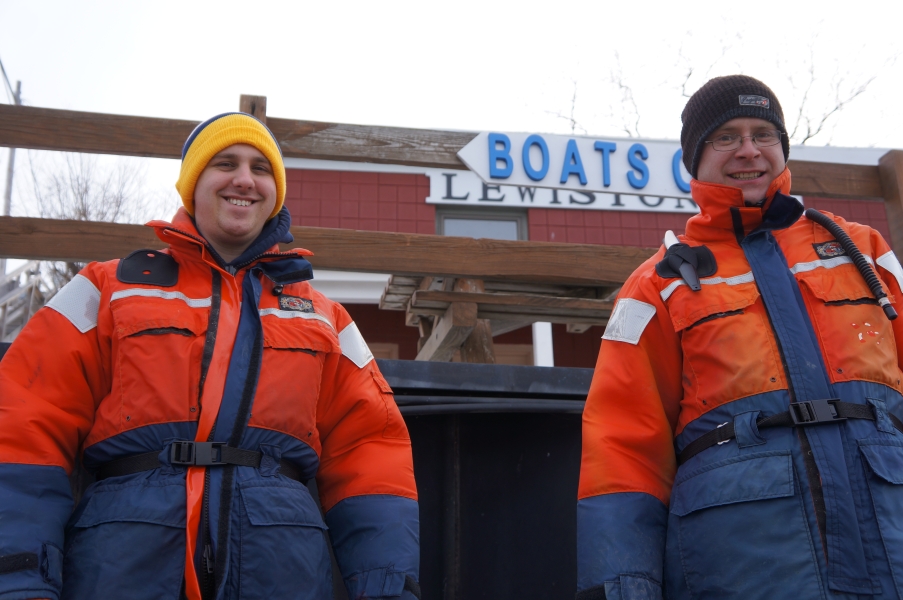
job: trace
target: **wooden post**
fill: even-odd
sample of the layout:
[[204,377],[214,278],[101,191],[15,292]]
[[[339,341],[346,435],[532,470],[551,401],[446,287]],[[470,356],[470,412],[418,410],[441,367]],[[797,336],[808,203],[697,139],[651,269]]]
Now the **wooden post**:
[[267,100],[267,96],[245,95],[244,94],[240,96],[240,105],[239,110],[244,113],[251,114],[265,124],[267,120],[266,110]]
[[[469,363],[482,363],[495,364],[495,358],[491,326],[488,319],[477,319],[474,327],[461,346],[460,351],[461,361]],[[485,292],[483,280],[473,279],[456,279],[454,287],[454,291],[460,292],[479,293]]]
[[[429,339],[433,330],[433,323],[434,317],[428,316],[418,317],[418,321],[417,325],[419,330],[420,337],[418,341],[417,349],[418,353],[422,350],[424,345]],[[413,313],[407,313],[410,315]]]
[[884,196],[890,234],[890,243],[899,259],[903,254],[903,150],[890,150],[879,159],[879,173]]
[[476,303],[458,302],[449,305],[445,314],[434,323],[430,336],[424,342],[416,358],[418,360],[445,362],[449,361],[461,345],[467,339],[477,322],[477,307]]

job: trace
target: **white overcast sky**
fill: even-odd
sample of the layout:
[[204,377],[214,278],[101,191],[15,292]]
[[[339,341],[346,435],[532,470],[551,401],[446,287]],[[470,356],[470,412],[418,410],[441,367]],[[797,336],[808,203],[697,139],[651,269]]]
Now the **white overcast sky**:
[[[240,93],[266,95],[271,117],[426,128],[569,133],[572,106],[576,132],[602,136],[625,136],[624,123],[633,128],[638,113],[640,137],[676,139],[680,131],[679,114],[686,100],[680,88],[693,92],[710,76],[740,72],[762,79],[778,93],[791,130],[812,71],[816,77],[806,104],[810,115],[821,116],[842,96],[873,78],[864,93],[828,121],[824,131],[808,144],[859,147],[903,148],[903,2],[647,2],[483,1],[429,2],[342,2],[62,1],[0,0],[0,56],[11,81],[22,80],[24,103],[30,106],[199,120],[237,107]],[[147,185],[173,201],[178,162],[144,159]],[[15,188],[13,214],[23,214],[27,190]],[[7,151],[1,150],[0,167],[5,175]]]

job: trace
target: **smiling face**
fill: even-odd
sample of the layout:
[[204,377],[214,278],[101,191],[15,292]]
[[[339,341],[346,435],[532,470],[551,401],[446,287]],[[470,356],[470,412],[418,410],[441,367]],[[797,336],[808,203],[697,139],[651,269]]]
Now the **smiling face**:
[[244,144],[235,144],[224,149],[213,156],[199,177],[194,192],[194,214],[197,227],[203,236],[227,263],[241,255],[259,235],[275,207],[277,196],[276,184],[270,163],[257,148]]
[[[751,137],[744,137],[739,148],[729,151],[720,151],[713,149],[712,144],[706,143],[701,156],[696,178],[700,181],[731,186],[742,189],[744,202],[757,203],[765,198],[768,189],[772,181],[783,172],[785,165],[783,150],[781,143],[766,147],[758,147],[753,143]],[[763,130],[775,130],[776,126],[769,121],[753,118],[736,118],[727,122],[713,132],[707,139],[712,140],[723,134],[734,134],[745,136],[751,136]]]

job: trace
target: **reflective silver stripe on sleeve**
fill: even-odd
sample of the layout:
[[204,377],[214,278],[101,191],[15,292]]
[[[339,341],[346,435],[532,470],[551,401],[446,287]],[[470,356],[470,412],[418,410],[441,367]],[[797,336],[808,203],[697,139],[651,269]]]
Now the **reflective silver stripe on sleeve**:
[[317,313],[312,313],[297,311],[283,310],[272,308],[259,309],[259,313],[261,317],[269,315],[284,319],[299,318],[313,320],[318,320],[327,324],[334,330],[335,328],[329,319]]
[[342,354],[348,358],[356,365],[361,368],[370,362],[374,358],[370,350],[354,322],[352,322],[339,333],[339,343],[342,349]]
[[166,291],[158,289],[135,288],[131,288],[112,293],[111,302],[116,300],[134,296],[160,298],[167,300],[179,300],[183,301],[189,306],[193,308],[205,308],[211,306],[212,299],[211,297],[196,299],[188,297],[181,292],[173,291]]
[[657,311],[653,305],[632,298],[621,298],[617,303],[610,317],[602,338],[606,340],[626,342],[634,345],[638,343],[642,333]]
[[[700,284],[707,285],[723,284],[730,285],[737,285],[745,283],[749,283],[754,281],[754,277],[751,271],[743,274],[726,278],[718,277],[713,277],[700,279]],[[664,289],[660,293],[663,302],[667,300],[678,287],[686,284],[682,279],[678,279],[670,284]]]
[[[818,260],[795,264],[789,270],[794,274],[811,271],[818,268],[832,269],[843,264],[850,264],[854,261],[849,257],[844,255],[835,257],[828,259]],[[871,264],[875,264],[870,256],[862,255]]]
[[77,275],[49,300],[46,306],[56,311],[68,319],[81,333],[85,333],[97,326],[99,308],[101,294],[94,284],[81,274]]
[[876,259],[877,264],[889,272],[893,274],[897,281],[899,287],[903,290],[903,268],[893,251],[890,251]]

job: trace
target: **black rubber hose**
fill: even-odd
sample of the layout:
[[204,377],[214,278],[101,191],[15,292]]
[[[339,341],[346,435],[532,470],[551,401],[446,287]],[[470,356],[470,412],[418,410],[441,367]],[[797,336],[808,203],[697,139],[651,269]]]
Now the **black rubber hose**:
[[830,232],[841,245],[858,269],[889,320],[897,319],[897,313],[888,299],[872,266],[864,257],[847,233],[836,223],[832,219],[812,208],[805,209],[805,216],[823,227]]

